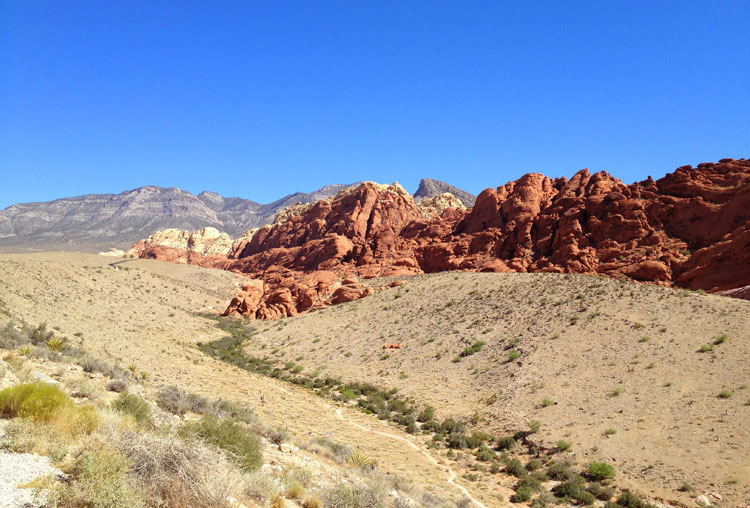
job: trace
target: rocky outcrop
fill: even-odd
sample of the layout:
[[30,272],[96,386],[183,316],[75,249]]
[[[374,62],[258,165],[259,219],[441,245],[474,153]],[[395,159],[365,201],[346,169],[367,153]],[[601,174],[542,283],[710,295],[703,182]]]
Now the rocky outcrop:
[[462,211],[466,210],[466,207],[460,199],[450,193],[446,192],[423,200],[416,204],[417,206],[427,218],[433,218],[441,215],[446,209],[451,208]]
[[[472,209],[465,209],[448,196],[438,196],[419,205],[398,183],[388,186],[367,182],[290,214],[283,222],[261,228],[222,256],[211,258],[209,265],[242,273],[265,283],[260,298],[244,293],[229,306],[228,313],[260,318],[288,316],[311,309],[368,295],[372,288],[345,283],[353,276],[365,280],[386,276],[398,276],[449,270],[591,273],[649,283],[719,291],[750,285],[750,160],[729,160],[700,164],[697,168],[683,167],[662,178],[627,185],[607,173],[582,170],[570,178],[551,179],[535,172],[479,195]],[[323,291],[303,278],[321,271],[335,275]],[[160,256],[153,248],[142,248],[140,256]],[[188,253],[186,262],[195,262]],[[202,253],[198,263],[208,258]]]
[[122,249],[111,248],[106,251],[101,252],[97,253],[102,256],[113,257],[125,257],[125,253]]
[[179,263],[187,263],[205,266],[212,266],[225,260],[230,253],[234,241],[228,234],[219,232],[216,228],[208,227],[192,232],[175,229],[168,229],[156,232],[144,240],[138,242],[125,253],[125,257],[135,257],[156,259]]
[[422,179],[419,184],[418,188],[414,195],[415,202],[419,203],[426,199],[445,193],[450,193],[463,203],[464,207],[469,207],[473,206],[476,198],[477,197],[454,186],[438,180],[430,179]]

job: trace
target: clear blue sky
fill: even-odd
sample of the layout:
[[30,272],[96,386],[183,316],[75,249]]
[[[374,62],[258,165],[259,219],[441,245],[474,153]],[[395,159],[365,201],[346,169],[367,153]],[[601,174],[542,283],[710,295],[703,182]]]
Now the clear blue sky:
[[730,157],[750,157],[750,1],[609,1],[489,2],[451,1],[229,2],[0,0],[0,208],[19,202],[98,192],[117,192],[147,184],[178,187],[194,192],[205,190],[267,202],[296,190],[310,191],[325,184],[361,180],[398,181],[413,192],[422,176],[442,179],[476,193],[534,170],[553,176],[569,176],[582,167],[610,172],[629,183],[652,175],[657,178],[679,166]]

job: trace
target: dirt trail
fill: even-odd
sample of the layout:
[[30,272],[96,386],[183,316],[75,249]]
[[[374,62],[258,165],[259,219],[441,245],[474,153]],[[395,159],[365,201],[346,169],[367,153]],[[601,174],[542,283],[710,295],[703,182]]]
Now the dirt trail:
[[[476,505],[482,508],[487,508],[487,506],[477,499],[463,486],[455,482],[456,474],[452,469],[439,463],[435,458],[408,439],[394,434],[383,432],[371,429],[345,418],[340,409],[336,409],[335,413],[338,418],[362,431],[375,434],[405,443],[411,448],[425,456],[429,461],[449,475],[447,482],[456,487],[468,498]],[[333,409],[330,405],[325,404],[326,408]]]

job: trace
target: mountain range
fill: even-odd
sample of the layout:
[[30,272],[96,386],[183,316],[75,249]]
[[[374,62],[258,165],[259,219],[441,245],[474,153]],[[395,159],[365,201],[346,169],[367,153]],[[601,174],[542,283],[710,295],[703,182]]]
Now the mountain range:
[[[205,191],[195,195],[175,187],[146,186],[116,194],[91,194],[45,202],[19,203],[0,211],[0,247],[17,247],[43,249],[62,248],[81,250],[96,250],[112,247],[127,247],[159,230],[173,228],[193,230],[209,226],[237,237],[247,230],[271,223],[279,212],[297,203],[312,203],[335,195],[352,184],[332,184],[309,193],[295,192],[271,203],[263,204],[237,197],[224,197],[216,193]],[[474,196],[443,182],[425,179],[419,184],[419,197],[423,199],[447,191],[453,192],[466,203],[473,202]]]

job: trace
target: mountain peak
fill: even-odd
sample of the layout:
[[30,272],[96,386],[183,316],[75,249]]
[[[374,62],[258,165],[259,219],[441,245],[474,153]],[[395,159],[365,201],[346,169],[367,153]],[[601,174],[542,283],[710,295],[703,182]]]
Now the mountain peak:
[[471,194],[445,182],[433,179],[423,178],[420,182],[418,189],[414,195],[415,201],[419,202],[425,199],[445,193],[450,193],[457,197],[466,207],[472,207],[477,197]]

